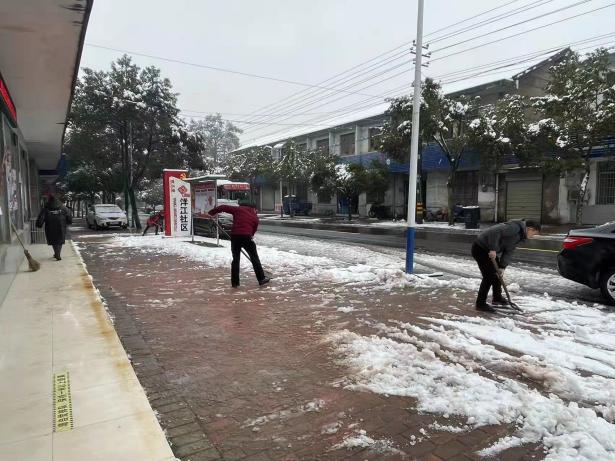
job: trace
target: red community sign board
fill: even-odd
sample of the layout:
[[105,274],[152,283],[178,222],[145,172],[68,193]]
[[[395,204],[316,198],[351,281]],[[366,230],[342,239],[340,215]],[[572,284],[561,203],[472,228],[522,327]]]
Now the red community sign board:
[[163,172],[163,184],[164,218],[165,236],[173,236],[172,227],[172,200],[170,186],[170,178],[178,178],[182,180],[187,177],[187,170],[179,170],[165,169]]

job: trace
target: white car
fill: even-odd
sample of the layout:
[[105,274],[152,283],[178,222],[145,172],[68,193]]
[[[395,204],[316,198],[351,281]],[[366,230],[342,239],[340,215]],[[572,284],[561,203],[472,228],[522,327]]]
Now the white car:
[[112,204],[98,204],[91,207],[88,211],[86,218],[86,223],[88,228],[96,228],[94,229],[108,228],[115,226],[125,229],[128,225],[126,215],[122,209],[116,205]]

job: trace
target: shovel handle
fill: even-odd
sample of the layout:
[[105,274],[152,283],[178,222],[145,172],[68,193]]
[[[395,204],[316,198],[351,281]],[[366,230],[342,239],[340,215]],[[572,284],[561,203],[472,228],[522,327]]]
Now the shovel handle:
[[504,280],[503,275],[501,269],[497,263],[496,259],[492,259],[492,262],[494,266],[496,273],[505,292],[508,301],[510,306],[514,309],[519,311],[523,311],[522,310],[516,303],[512,302],[512,300],[506,284]]
[[[216,225],[220,231],[230,239],[231,238],[227,231],[219,224],[219,222],[215,219],[211,218],[212,220]],[[250,257],[244,249],[242,247],[241,251],[244,256],[250,261],[251,261],[251,258]]]

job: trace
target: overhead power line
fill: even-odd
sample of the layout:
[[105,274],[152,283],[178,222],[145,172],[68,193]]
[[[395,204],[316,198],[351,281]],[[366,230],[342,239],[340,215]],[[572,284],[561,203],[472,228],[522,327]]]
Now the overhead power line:
[[[343,78],[335,78],[330,84],[334,83],[336,88],[345,83],[350,82],[370,73],[388,64],[410,55],[410,50],[404,50],[388,57],[377,61],[373,64],[358,71],[351,73]],[[293,97],[284,98],[281,103],[274,103],[264,107],[270,110],[274,110],[282,108],[286,110],[301,102],[314,98],[327,92],[324,90],[315,90],[311,89],[299,92]],[[261,119],[268,116],[258,112],[261,110],[251,113],[253,120]],[[374,78],[383,74],[381,72],[371,76]],[[397,68],[397,66],[393,67],[389,67],[387,71]],[[361,82],[355,82],[351,87]]]
[[515,37],[522,35],[557,24],[601,10],[614,6],[615,2],[610,4],[575,15],[530,29],[514,34],[487,42],[446,55],[431,59],[431,63],[437,61],[450,57],[465,53],[469,51],[473,50],[496,43]]
[[[519,22],[502,27],[498,29],[475,36],[438,49],[431,51],[434,53],[469,42],[484,37],[484,36],[493,34],[534,21],[541,18],[555,14],[559,12],[564,11],[577,6],[587,3],[593,0],[582,0],[573,4],[553,10]],[[440,41],[439,39],[434,42]]]
[[[395,74],[392,76],[384,78],[361,88],[364,89],[369,88],[407,73],[409,72],[410,61],[406,61],[394,66],[371,77],[349,85],[348,87],[353,87],[356,85],[371,81],[376,77],[388,74],[388,73],[401,67],[408,66],[408,69],[405,69],[400,72]],[[295,104],[294,110],[288,115],[293,116],[296,111],[304,109],[325,100],[332,102],[345,98],[348,95],[343,95],[343,97],[337,97],[333,99],[329,99],[331,95],[323,95],[314,99],[306,101],[298,106]],[[290,117],[282,118],[282,121],[287,119]],[[316,106],[317,107],[321,107],[322,105]]]
[[[323,127],[333,127],[332,125],[320,124],[293,123],[283,123],[261,122],[249,122],[241,120],[236,120],[224,118],[224,120],[230,122],[234,123],[253,124],[259,124],[263,123],[267,125],[293,126]],[[196,118],[206,118],[208,115],[199,115],[187,114],[183,117]],[[180,109],[180,113],[184,113],[186,112]]]
[[455,23],[448,25],[434,31],[428,33],[423,37],[428,37],[444,30],[448,30],[453,27],[471,20],[489,13],[502,8],[511,4],[512,4],[517,2],[521,0],[513,0],[506,3],[478,14],[472,16]]
[[372,96],[370,95],[349,91],[339,90],[335,88],[316,85],[290,80],[268,76],[251,73],[229,69],[186,61],[165,57],[142,53],[90,43],[86,43],[86,46],[120,52],[132,55],[174,63],[200,68],[228,73],[250,77],[301,86],[328,90],[332,91],[365,96]]
[[446,33],[427,41],[431,44],[459,35],[468,31],[477,29],[502,20],[531,10],[545,5],[554,1],[555,0],[542,0],[535,2],[532,0],[527,4],[509,11],[504,12],[498,15],[483,20],[479,22],[468,25],[456,30],[447,29]]
[[[337,74],[330,78],[319,83],[321,85],[331,81],[355,69],[359,68],[363,65],[375,60],[389,53],[411,45],[413,43],[409,41],[402,44],[379,55],[378,55],[371,59],[351,68],[346,71]],[[304,89],[299,92],[277,101],[262,107],[256,111],[253,112],[257,118],[262,118],[258,113],[266,110],[270,110],[279,108],[284,105],[285,101],[288,105],[294,96],[312,92],[308,89]],[[488,10],[445,27],[446,28],[439,29],[427,35],[431,35],[454,26],[460,24],[502,8],[511,4],[518,2],[520,0],[513,0],[502,5]]]

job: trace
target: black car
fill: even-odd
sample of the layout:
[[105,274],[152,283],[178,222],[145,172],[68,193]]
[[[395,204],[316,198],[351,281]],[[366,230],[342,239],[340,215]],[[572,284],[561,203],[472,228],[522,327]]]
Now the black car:
[[564,241],[562,249],[558,256],[558,271],[564,277],[592,288],[600,288],[608,303],[615,305],[615,221],[594,228],[575,230],[570,231]]

